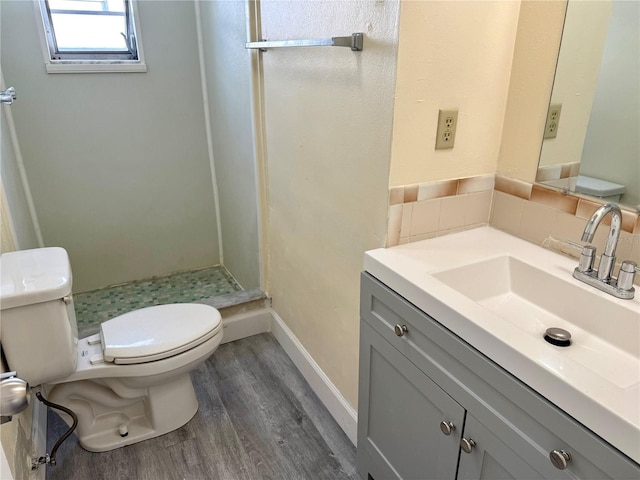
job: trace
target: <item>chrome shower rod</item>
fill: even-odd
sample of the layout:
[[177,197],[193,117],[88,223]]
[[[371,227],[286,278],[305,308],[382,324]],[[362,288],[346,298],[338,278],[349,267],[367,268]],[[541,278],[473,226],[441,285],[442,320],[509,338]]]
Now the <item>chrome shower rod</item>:
[[354,33],[350,36],[334,37],[323,39],[292,40],[272,41],[265,40],[256,42],[248,42],[244,45],[246,49],[257,49],[264,51],[270,48],[304,47],[321,46],[326,46],[349,47],[353,51],[363,51],[363,33]]

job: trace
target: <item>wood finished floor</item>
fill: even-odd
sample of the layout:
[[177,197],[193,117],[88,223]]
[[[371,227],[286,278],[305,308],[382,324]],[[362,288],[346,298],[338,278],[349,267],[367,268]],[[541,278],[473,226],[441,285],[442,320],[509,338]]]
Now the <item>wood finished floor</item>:
[[[319,400],[272,335],[265,333],[220,346],[213,356],[191,374],[199,401],[199,411],[187,425],[169,434],[105,453],[90,453],[80,447],[74,434],[58,451],[56,467],[47,466],[47,480],[126,480],[283,479],[359,479],[355,464],[355,448]],[[58,416],[49,412],[48,452],[67,426]]]

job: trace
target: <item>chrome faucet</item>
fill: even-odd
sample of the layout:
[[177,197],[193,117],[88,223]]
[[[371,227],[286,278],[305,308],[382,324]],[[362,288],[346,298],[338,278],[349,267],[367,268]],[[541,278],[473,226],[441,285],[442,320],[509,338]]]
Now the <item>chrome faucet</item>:
[[596,248],[590,245],[583,247],[578,267],[574,270],[573,277],[619,298],[626,299],[633,299],[635,291],[633,284],[634,276],[637,269],[635,262],[627,261],[622,263],[618,279],[615,279],[612,275],[615,264],[615,254],[620,235],[622,220],[622,212],[617,204],[606,204],[599,207],[586,224],[581,240],[588,243],[592,241],[598,227],[605,216],[611,213],[611,223],[604,252],[601,256],[598,270],[593,269],[596,252]]
[[597,278],[605,282],[610,279],[615,263],[615,253],[620,234],[622,219],[621,209],[615,204],[606,204],[599,207],[586,224],[582,237],[582,241],[589,243],[592,241],[596,230],[605,216],[611,213],[611,223],[604,253],[601,258],[598,270]]

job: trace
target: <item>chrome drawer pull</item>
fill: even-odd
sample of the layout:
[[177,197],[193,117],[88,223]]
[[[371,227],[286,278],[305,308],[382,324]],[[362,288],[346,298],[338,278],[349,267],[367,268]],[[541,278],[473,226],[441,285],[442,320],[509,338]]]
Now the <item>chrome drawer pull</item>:
[[550,452],[549,457],[553,466],[558,469],[563,470],[567,468],[570,461],[571,463],[572,458],[570,453],[563,450],[554,450]]
[[401,337],[405,335],[408,331],[408,329],[406,325],[404,325],[396,324],[394,328],[395,334],[399,337]]

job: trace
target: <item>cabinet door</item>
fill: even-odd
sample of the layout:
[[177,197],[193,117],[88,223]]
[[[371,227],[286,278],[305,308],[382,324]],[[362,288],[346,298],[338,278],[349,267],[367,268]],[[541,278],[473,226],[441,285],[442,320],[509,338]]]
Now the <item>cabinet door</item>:
[[[457,466],[460,436],[465,414],[464,409],[450,397],[403,355],[365,323],[361,322],[359,419],[358,424],[358,468],[363,479],[370,477],[376,480],[403,479],[455,479]],[[440,427],[441,421],[452,422],[453,428],[449,435],[443,434]]]
[[[524,460],[472,415],[468,412],[464,429],[464,439],[476,443],[469,454],[461,449],[458,476],[458,480],[504,480],[509,479],[528,480],[545,479],[545,475],[537,470]],[[557,471],[557,478],[568,478],[561,471]]]

